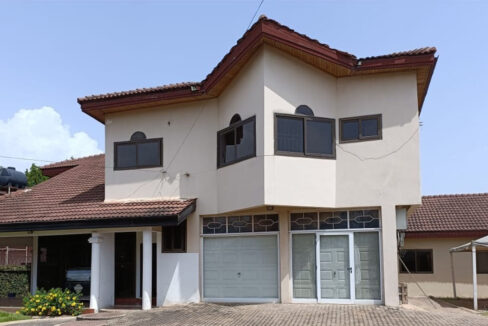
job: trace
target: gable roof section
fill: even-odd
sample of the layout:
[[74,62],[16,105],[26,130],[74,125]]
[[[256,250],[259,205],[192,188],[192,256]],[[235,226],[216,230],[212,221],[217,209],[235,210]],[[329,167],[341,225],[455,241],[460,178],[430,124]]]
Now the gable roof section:
[[65,161],[52,164],[42,167],[43,172],[67,168],[50,179],[29,189],[16,192],[8,196],[0,196],[0,231],[21,231],[43,229],[60,229],[94,227],[108,227],[166,225],[176,225],[185,219],[187,215],[195,211],[196,199],[178,200],[162,200],[123,202],[104,202],[104,192],[105,158],[103,154],[79,159]]
[[268,44],[304,61],[336,77],[344,77],[388,72],[409,71],[415,71],[417,75],[417,87],[419,111],[421,110],[435,66],[437,60],[435,56],[436,48],[430,47],[378,56],[362,58],[358,58],[351,54],[331,48],[326,45],[262,15],[259,20],[244,34],[204,80],[200,82],[189,82],[135,90],[82,97],[77,100],[83,111],[103,123],[105,113],[116,112],[159,105],[178,103],[213,98],[219,95],[261,45]]
[[408,220],[408,225],[407,234],[412,237],[442,236],[459,237],[465,235],[480,236],[488,234],[488,193],[481,193],[479,194],[460,194],[448,195],[426,196],[422,197],[422,206],[418,208]]

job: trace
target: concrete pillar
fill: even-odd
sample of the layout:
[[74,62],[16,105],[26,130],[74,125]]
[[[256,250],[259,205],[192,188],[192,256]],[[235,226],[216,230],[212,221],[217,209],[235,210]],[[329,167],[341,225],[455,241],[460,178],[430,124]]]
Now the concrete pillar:
[[288,213],[285,209],[279,212],[279,235],[280,259],[280,287],[281,303],[291,303],[292,297],[290,289],[291,285],[290,269],[290,265],[289,234],[289,228]]
[[38,236],[33,236],[32,243],[32,253],[31,274],[31,294],[34,295],[37,290],[37,286],[38,266]]
[[93,232],[91,237],[88,240],[91,245],[92,250],[91,259],[91,277],[90,300],[90,308],[97,312],[99,311],[100,286],[100,243],[102,242],[102,238],[100,236],[98,232]]
[[147,310],[151,309],[152,297],[152,228],[147,228],[143,230],[143,253],[142,257],[143,261],[142,282],[142,309]]
[[477,261],[476,250],[476,246],[472,244],[472,260],[473,280],[473,308],[474,310],[478,310],[478,302],[477,283]]
[[394,205],[385,205],[381,207],[382,227],[382,265],[383,287],[383,294],[384,304],[387,306],[399,306],[398,277],[398,260],[397,253],[396,220],[396,209]]

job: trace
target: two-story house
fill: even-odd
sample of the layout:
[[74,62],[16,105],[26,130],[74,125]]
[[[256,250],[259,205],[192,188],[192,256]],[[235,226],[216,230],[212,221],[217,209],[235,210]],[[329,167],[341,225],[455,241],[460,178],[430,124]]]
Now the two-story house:
[[404,216],[421,203],[419,161],[419,116],[436,62],[435,47],[359,59],[353,55],[334,49],[263,16],[246,33],[203,81],[78,98],[83,112],[105,124],[106,155],[44,166],[45,173],[56,176],[28,192],[0,200],[0,209],[8,205],[12,216],[16,214],[15,201],[53,187],[68,187],[67,194],[57,194],[56,208],[46,209],[45,217],[34,218],[40,212],[30,212],[33,220],[0,217],[0,236],[31,236],[37,256],[33,264],[33,285],[41,286],[42,264],[49,262],[49,248],[77,236],[79,257],[91,272],[90,304],[95,309],[140,298],[144,309],[150,308],[152,296],[158,305],[186,302],[306,302],[398,304],[397,215]]

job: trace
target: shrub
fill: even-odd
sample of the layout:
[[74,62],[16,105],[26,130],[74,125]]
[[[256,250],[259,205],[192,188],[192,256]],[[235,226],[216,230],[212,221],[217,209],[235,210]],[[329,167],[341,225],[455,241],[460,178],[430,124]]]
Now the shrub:
[[7,297],[9,293],[13,293],[17,296],[26,296],[29,292],[29,271],[27,266],[0,266],[0,297]]
[[83,308],[83,304],[79,302],[79,295],[71,292],[67,289],[63,290],[58,288],[47,291],[42,289],[37,291],[35,295],[29,295],[23,298],[24,305],[20,312],[26,315],[51,316],[58,316],[63,314],[67,314],[75,316],[81,314]]

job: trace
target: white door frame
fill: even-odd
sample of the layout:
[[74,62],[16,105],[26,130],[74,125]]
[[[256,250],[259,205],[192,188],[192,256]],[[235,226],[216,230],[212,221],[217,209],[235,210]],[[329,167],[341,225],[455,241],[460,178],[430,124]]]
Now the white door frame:
[[[354,253],[353,232],[336,232],[332,233],[322,232],[316,232],[316,270],[317,274],[316,279],[316,285],[317,301],[320,303],[337,303],[348,304],[353,303],[355,299],[354,258]],[[349,272],[349,285],[350,299],[325,299],[321,297],[320,259],[320,240],[321,236],[347,236],[348,241],[349,257],[349,266],[347,271]]]

